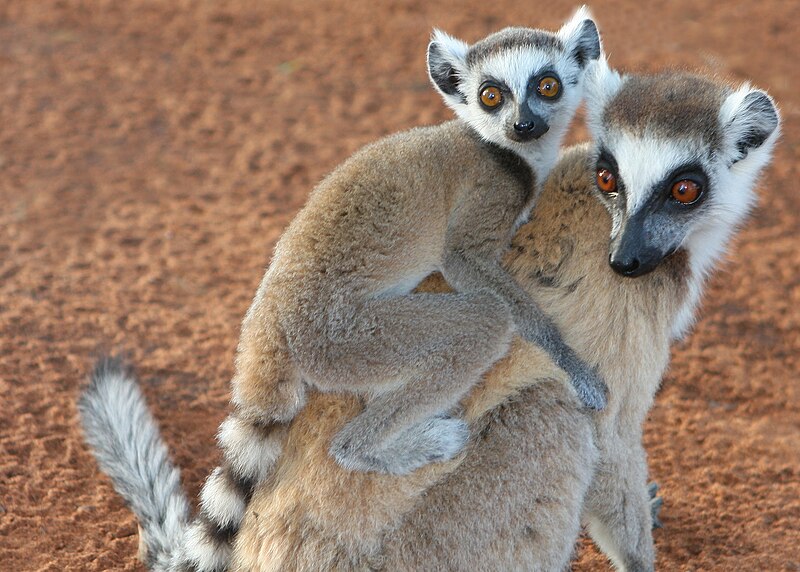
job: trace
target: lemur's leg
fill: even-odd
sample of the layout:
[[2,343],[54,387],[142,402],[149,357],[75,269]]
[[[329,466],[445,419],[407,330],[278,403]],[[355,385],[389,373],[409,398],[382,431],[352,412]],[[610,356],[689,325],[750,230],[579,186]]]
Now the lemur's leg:
[[235,373],[231,382],[233,406],[238,417],[252,420],[255,424],[266,425],[276,422],[285,423],[294,418],[305,402],[305,387],[293,361],[284,330],[279,319],[278,305],[269,297],[263,284],[244,319],[235,361]]
[[514,330],[509,311],[495,295],[481,294],[421,294],[371,299],[342,310],[346,320],[337,319],[340,329],[331,335],[315,336],[316,345],[296,352],[298,363],[311,382],[325,390],[360,392],[370,396],[364,411],[348,424],[333,440],[330,453],[346,468],[403,474],[432,461],[449,459],[461,449],[468,435],[465,422],[443,417],[478,380],[487,369],[507,351]]
[[652,498],[647,482],[646,457],[639,436],[632,436],[615,448],[618,453],[609,450],[601,452],[601,459],[587,499],[585,515],[588,521],[590,534],[599,547],[612,561],[618,570],[629,572],[645,572],[654,570],[655,554],[652,535],[653,521]]

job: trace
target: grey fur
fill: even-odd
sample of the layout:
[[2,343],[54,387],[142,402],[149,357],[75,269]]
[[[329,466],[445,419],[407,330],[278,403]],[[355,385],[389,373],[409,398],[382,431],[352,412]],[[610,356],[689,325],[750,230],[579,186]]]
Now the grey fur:
[[477,66],[484,60],[493,55],[517,48],[525,47],[555,51],[563,51],[564,46],[560,39],[552,34],[541,30],[522,27],[509,27],[490,35],[471,46],[467,54],[467,63],[470,67]]
[[648,493],[650,497],[650,503],[652,523],[653,529],[663,528],[663,524],[660,518],[660,512],[663,505],[663,497],[658,496],[659,486],[656,482],[653,482],[648,485]]
[[91,376],[91,381],[79,400],[78,406],[85,437],[101,468],[111,479],[115,489],[125,500],[139,521],[146,566],[155,571],[169,571],[171,557],[181,545],[189,516],[189,504],[181,487],[179,469],[173,465],[155,422],[147,407],[140,389],[131,372],[119,357],[103,357],[97,362]]
[[651,130],[650,136],[684,139],[697,138],[710,148],[717,149],[721,143],[721,130],[718,119],[719,106],[730,91],[727,87],[702,76],[680,72],[667,72],[659,74],[627,77],[623,88],[606,109],[603,117],[607,125],[614,128],[626,129],[640,136],[645,128]]
[[358,471],[377,471],[382,473],[402,475],[408,473],[409,467],[418,468],[433,462],[445,461],[455,456],[465,445],[469,437],[469,428],[463,420],[444,417],[434,417],[408,428],[392,439],[387,445],[380,449],[363,451],[356,455],[347,449],[349,444],[369,442],[367,437],[352,434],[359,428],[350,424],[336,436],[331,446],[331,451],[339,463],[347,469]]

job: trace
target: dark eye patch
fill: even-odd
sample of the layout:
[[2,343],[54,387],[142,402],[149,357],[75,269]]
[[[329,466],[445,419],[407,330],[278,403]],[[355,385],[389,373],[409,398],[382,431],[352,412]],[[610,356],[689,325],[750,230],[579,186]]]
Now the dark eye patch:
[[615,158],[605,146],[601,144],[599,151],[597,159],[597,167],[603,167],[608,168],[618,176],[619,172],[618,165]]
[[[537,97],[546,101],[553,102],[560,99],[564,89],[564,83],[558,73],[550,66],[546,66],[530,76],[528,80],[526,98]],[[540,82],[547,78],[553,78],[558,85],[558,91],[554,96],[546,97],[539,92]]]
[[506,82],[489,75],[481,77],[481,86],[488,84],[494,85],[498,87],[502,90],[504,95],[509,96],[513,95]]
[[620,176],[617,162],[613,155],[609,152],[605,146],[601,144],[595,161],[594,172],[604,169],[610,171],[614,178],[616,186],[613,192],[602,192],[604,190],[597,188],[606,201],[617,201],[616,197],[624,197],[625,193],[625,187],[624,182]]
[[[665,198],[665,202],[675,203],[675,206],[685,207],[693,207],[703,202],[709,191],[708,178],[703,167],[698,163],[691,163],[679,167],[671,172],[664,180],[660,187]],[[682,181],[689,181],[699,186],[700,190],[700,195],[698,199],[686,204],[682,204],[675,201],[672,191],[675,184]]]

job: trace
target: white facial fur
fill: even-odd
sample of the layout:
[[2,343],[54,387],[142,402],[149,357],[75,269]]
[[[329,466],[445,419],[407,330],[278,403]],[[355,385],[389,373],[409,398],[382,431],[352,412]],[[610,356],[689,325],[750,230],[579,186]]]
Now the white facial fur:
[[[674,337],[682,337],[690,329],[703,281],[725,251],[733,234],[746,218],[756,201],[754,186],[759,173],[768,163],[780,130],[775,106],[764,93],[745,85],[734,91],[719,85],[718,127],[722,137],[715,147],[701,137],[690,134],[668,137],[663,127],[656,124],[628,128],[624,125],[609,125],[603,114],[608,105],[625,86],[627,80],[609,68],[602,57],[587,74],[588,122],[598,148],[604,147],[618,163],[618,182],[624,183],[625,199],[616,201],[603,197],[613,219],[612,242],[624,229],[625,222],[638,213],[642,218],[642,209],[653,209],[653,194],[669,192],[660,184],[677,169],[686,165],[700,165],[708,180],[704,199],[693,210],[677,212],[667,209],[643,215],[646,220],[658,221],[658,227],[646,228],[643,240],[662,240],[665,253],[679,247],[688,251],[691,273],[690,294],[673,327]],[[743,151],[740,147],[754,129],[766,137]],[[760,102],[759,110],[747,105],[755,99]]]
[[[602,140],[605,147],[619,161],[619,176],[624,181],[626,190],[626,211],[631,214],[639,210],[650,197],[654,186],[675,169],[704,157],[708,151],[707,147],[699,140],[686,139],[679,142],[659,137],[655,134],[642,137],[627,131],[606,133]],[[619,157],[625,157],[624,161],[620,162]]]
[[[457,91],[446,92],[434,79],[434,83],[448,105],[485,140],[515,152],[524,158],[535,171],[539,181],[543,181],[556,161],[560,144],[573,117],[583,98],[583,77],[590,62],[576,60],[575,53],[586,39],[584,23],[592,17],[584,6],[555,34],[547,34],[561,43],[562,47],[554,45],[532,46],[524,43],[497,50],[483,58],[470,62],[468,56],[470,46],[438,30],[434,31],[432,45],[437,44],[459,78]],[[515,141],[509,137],[509,130],[517,118],[520,104],[530,106],[532,110],[546,120],[550,130],[537,139],[525,142]],[[555,72],[561,83],[561,96],[548,102],[529,92],[529,83],[533,75],[546,71]],[[481,85],[488,80],[500,82],[511,91],[502,106],[495,111],[489,112],[481,106],[479,99]]]
[[[515,48],[488,58],[464,78],[462,85],[467,98],[467,104],[460,103],[452,107],[460,118],[470,125],[486,140],[518,153],[529,162],[543,181],[554,164],[563,138],[583,98],[583,72],[566,54],[530,48]],[[508,126],[513,124],[516,112],[516,105],[506,105],[495,113],[487,113],[479,104],[479,93],[481,85],[488,77],[502,81],[511,89],[515,103],[524,101],[529,78],[540,71],[554,70],[561,80],[562,96],[555,102],[544,102],[540,107],[546,107],[549,112],[547,116],[549,131],[537,140],[529,142],[516,142],[507,137]]]

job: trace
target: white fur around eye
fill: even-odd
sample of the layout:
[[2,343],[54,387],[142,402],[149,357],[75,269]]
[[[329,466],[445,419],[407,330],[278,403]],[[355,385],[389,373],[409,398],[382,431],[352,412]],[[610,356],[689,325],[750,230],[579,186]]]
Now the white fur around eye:
[[619,177],[624,184],[627,202],[626,209],[628,213],[634,213],[648,200],[653,192],[662,192],[653,188],[671,172],[682,165],[696,161],[703,151],[699,144],[693,145],[687,141],[674,141],[653,137],[639,137],[627,132],[621,132],[606,136],[604,142],[608,149],[616,160],[619,167]]

